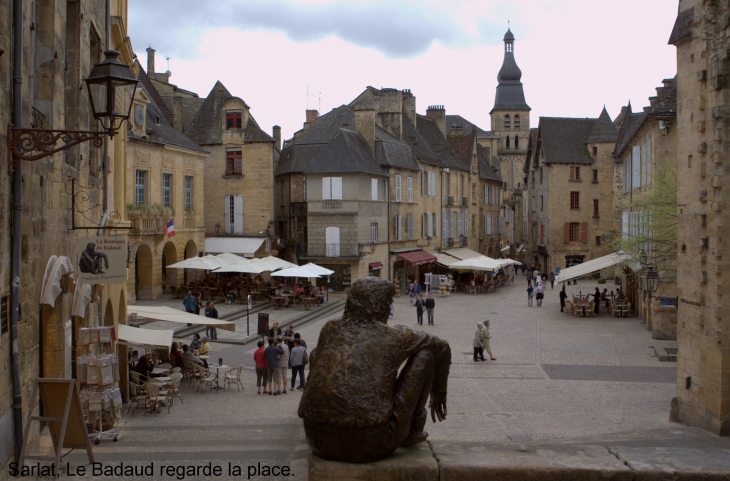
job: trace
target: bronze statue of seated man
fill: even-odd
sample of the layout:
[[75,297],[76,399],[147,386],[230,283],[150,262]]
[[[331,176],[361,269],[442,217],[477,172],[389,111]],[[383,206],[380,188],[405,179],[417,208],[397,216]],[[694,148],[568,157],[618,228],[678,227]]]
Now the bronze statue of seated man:
[[[424,332],[412,330],[404,326],[388,327],[387,322],[395,290],[392,283],[376,277],[368,277],[356,281],[351,288],[342,318],[328,321],[321,331],[317,346],[310,356],[310,370],[306,389],[300,402],[298,413],[303,419],[307,439],[313,454],[328,460],[362,463],[385,459],[399,447],[415,444],[426,439],[427,433],[423,431],[427,418],[426,403],[430,395],[430,408],[433,422],[445,420],[448,375],[451,362],[451,351],[447,342]],[[398,372],[404,361],[406,365]]]

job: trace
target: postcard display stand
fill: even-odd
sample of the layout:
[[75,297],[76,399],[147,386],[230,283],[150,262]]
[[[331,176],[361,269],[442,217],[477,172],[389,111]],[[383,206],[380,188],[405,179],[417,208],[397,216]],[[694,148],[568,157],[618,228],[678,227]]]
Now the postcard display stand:
[[113,426],[117,419],[121,419],[122,401],[120,389],[114,387],[114,383],[119,381],[119,364],[117,356],[107,351],[114,351],[114,343],[116,339],[115,327],[111,326],[89,327],[80,329],[77,344],[79,352],[86,348],[85,353],[77,358],[77,378],[82,387],[80,397],[88,424],[99,428],[88,436],[94,440],[95,444],[99,444],[101,440],[111,440],[115,442],[124,436],[113,429],[104,430],[104,422]]

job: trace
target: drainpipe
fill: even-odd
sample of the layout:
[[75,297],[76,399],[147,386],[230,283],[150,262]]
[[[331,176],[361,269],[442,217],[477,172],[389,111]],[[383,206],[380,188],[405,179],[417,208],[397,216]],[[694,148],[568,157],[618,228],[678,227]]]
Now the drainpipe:
[[[20,453],[23,443],[22,398],[19,363],[18,340],[18,324],[20,312],[19,292],[20,288],[21,223],[22,215],[22,163],[13,169],[12,185],[11,265],[11,297],[10,314],[11,358],[13,400],[13,417],[16,461],[19,461]],[[13,79],[13,124],[17,127],[22,127],[22,69],[24,44],[23,39],[23,0],[14,0],[13,5],[14,12]]]
[[387,241],[386,245],[387,249],[387,259],[386,257],[388,268],[388,280],[392,282],[393,277],[391,272],[390,251],[390,218],[391,220],[390,211],[389,184],[390,178],[388,174],[386,181],[386,186],[384,196],[387,206]]
[[[103,191],[102,200],[102,211],[105,218],[102,222],[102,227],[106,221],[106,217],[108,210],[108,160],[109,140],[108,136],[104,136],[104,140],[102,154],[102,187]],[[106,0],[106,13],[105,18],[106,22],[105,37],[105,50],[111,50],[111,0]],[[103,122],[104,129],[108,127],[106,118]]]

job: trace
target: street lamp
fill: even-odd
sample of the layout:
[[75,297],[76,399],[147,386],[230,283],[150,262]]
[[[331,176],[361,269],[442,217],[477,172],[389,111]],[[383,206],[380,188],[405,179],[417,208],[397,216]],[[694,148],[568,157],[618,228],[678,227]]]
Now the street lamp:
[[219,235],[222,227],[221,227],[220,223],[217,223],[214,228],[217,236],[218,235]]
[[[109,49],[105,54],[105,61],[95,65],[86,81],[94,118],[108,124],[104,126],[104,130],[86,131],[40,129],[26,129],[8,124],[8,141],[10,161],[7,166],[9,171],[20,165],[21,160],[36,161],[90,140],[95,148],[102,148],[104,136],[113,137],[118,131],[123,121],[128,120],[138,81],[130,67],[118,60],[120,53]],[[56,146],[59,140],[64,143],[61,147]]]
[[650,299],[657,290],[660,278],[659,274],[655,270],[653,266],[648,266],[646,271],[641,277],[643,289],[649,296]]
[[123,121],[129,117],[138,81],[128,65],[124,64],[118,60],[120,53],[114,50],[107,50],[105,54],[105,60],[95,65],[86,81],[94,118],[104,121],[109,119],[108,135],[112,137]]

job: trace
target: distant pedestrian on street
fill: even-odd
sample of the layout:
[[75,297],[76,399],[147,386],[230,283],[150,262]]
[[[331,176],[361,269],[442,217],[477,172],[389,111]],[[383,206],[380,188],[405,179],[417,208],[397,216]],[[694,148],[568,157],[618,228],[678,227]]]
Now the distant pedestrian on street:
[[278,356],[278,361],[280,372],[282,386],[282,390],[281,394],[287,394],[288,369],[290,358],[290,351],[288,345],[283,341],[282,337],[278,337],[277,342],[283,353]]
[[267,371],[267,378],[269,395],[277,395],[281,394],[280,385],[280,371],[279,367],[278,356],[284,354],[283,350],[275,339],[270,337],[268,341],[269,346],[265,349],[264,353],[266,361]]
[[298,338],[301,342],[301,344],[306,350],[307,348],[307,344],[305,340],[301,338],[301,334],[299,333],[295,333],[294,336],[295,342]]
[[[196,309],[197,305],[197,301],[193,295],[192,291],[189,291],[187,295],[183,300],[183,304],[187,312],[191,314],[195,314]],[[188,323],[187,326],[189,327],[194,324]]]
[[[209,301],[205,310],[205,315],[207,318],[218,319],[218,312],[213,303]],[[206,326],[206,336],[207,336],[214,340],[217,340],[217,331],[216,327],[212,326]]]
[[412,304],[413,304],[415,296],[415,284],[411,282],[409,285],[409,299],[411,303]]
[[551,285],[551,290],[555,289],[554,288],[555,279],[555,275],[552,271],[549,276],[549,280]]
[[291,351],[290,356],[290,361],[292,366],[291,385],[291,390],[294,390],[295,383],[298,373],[299,375],[299,387],[296,389],[303,390],[305,386],[304,366],[308,363],[308,354],[306,348],[302,346],[302,342],[301,339],[294,339],[294,347]]
[[532,282],[533,275],[533,271],[532,270],[528,270],[527,275],[526,274],[528,286],[530,286]]
[[594,299],[594,312],[597,316],[599,314],[599,310],[601,295],[600,291],[598,287],[595,288]]
[[423,323],[423,312],[425,308],[425,302],[422,295],[419,295],[414,304],[416,308],[417,317],[417,321],[418,325],[422,325]]
[[538,283],[536,288],[536,292],[537,306],[540,307],[542,306],[542,301],[544,297],[544,290],[542,284]]
[[565,304],[567,298],[567,294],[565,288],[565,284],[563,284],[562,288],[559,294],[561,310],[561,312],[564,312]]
[[415,295],[418,296],[421,294],[422,290],[422,288],[418,280],[416,280],[415,285]]
[[[483,325],[481,336],[482,345],[484,350],[486,350],[489,355],[491,360],[496,360],[492,353],[490,343],[491,335],[489,331],[490,324],[490,320],[486,320]],[[481,360],[484,360],[483,355]]]
[[534,290],[531,284],[528,284],[527,292],[528,294],[528,307],[532,307],[533,298]]
[[427,311],[428,324],[430,325],[434,325],[434,316],[435,302],[430,293],[429,293],[427,298],[425,302],[426,311]]
[[264,353],[264,342],[259,340],[257,344],[258,348],[255,350],[254,355],[255,367],[257,382],[257,394],[261,394],[261,388],[263,385],[263,393],[268,395],[267,386],[267,370],[266,359]]
[[483,355],[483,347],[481,339],[482,333],[482,323],[477,323],[477,329],[473,341],[473,362],[485,361],[486,360]]

